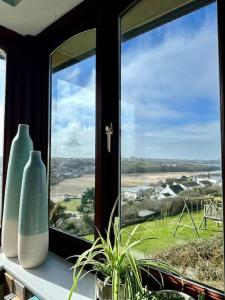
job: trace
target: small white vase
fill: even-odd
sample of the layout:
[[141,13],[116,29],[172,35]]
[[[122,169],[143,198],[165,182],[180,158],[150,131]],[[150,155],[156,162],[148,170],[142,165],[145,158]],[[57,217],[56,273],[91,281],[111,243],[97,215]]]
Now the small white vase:
[[7,175],[6,182],[4,202],[3,216],[2,229],[2,247],[3,251],[7,257],[16,257],[18,254],[18,222],[19,208],[22,179],[24,167],[27,162],[29,158],[30,152],[33,148],[33,144],[31,139],[29,135],[29,126],[25,124],[20,124],[17,133],[12,142],[10,152]]
[[40,151],[31,151],[30,158],[25,167],[24,170],[22,182],[20,202],[18,237],[18,256],[20,264],[25,268],[33,268],[42,264],[45,260],[47,256],[49,240],[48,225],[48,203],[47,190],[46,169],[41,159],[41,155]]

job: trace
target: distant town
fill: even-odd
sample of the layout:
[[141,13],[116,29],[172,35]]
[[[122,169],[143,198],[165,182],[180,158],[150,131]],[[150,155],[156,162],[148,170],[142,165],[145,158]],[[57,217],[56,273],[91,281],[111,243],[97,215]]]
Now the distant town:
[[[161,210],[161,206],[169,200],[173,202],[186,197],[204,196],[210,193],[221,194],[222,186],[220,160],[186,160],[164,159],[151,159],[131,157],[122,159],[121,164],[121,194],[122,222],[124,225],[132,223],[135,220],[145,220],[156,216]],[[53,206],[59,203],[63,208],[63,213],[55,224],[56,227],[61,227],[62,223],[78,221],[86,214],[93,220],[94,216],[94,211],[95,163],[94,158],[51,158],[50,186],[50,198]],[[85,231],[80,232],[81,235],[88,234],[94,230],[90,227],[86,227]],[[85,198],[85,203],[82,208],[82,199]],[[0,173],[2,166],[0,158]]]
[[[145,220],[157,215],[165,201],[171,200],[176,201],[181,198],[205,195],[210,192],[220,194],[222,184],[221,179],[220,160],[209,160],[211,161],[197,160],[149,159],[131,157],[121,160],[121,192],[122,224],[129,224],[135,220]],[[92,211],[88,208],[93,207],[95,179],[95,163],[94,159],[60,158],[52,158],[51,163],[51,189],[50,198],[53,203],[60,203],[65,206],[64,218],[68,218],[70,222],[82,219],[85,209],[81,212],[80,208],[84,196],[87,201],[86,204],[89,217],[93,218],[94,211]],[[89,228],[84,234],[91,232],[94,228]],[[161,204],[157,203],[159,200]]]
[[[156,159],[138,158],[132,157],[130,158],[122,159],[121,164],[121,174],[144,173],[173,172],[207,172],[216,171],[220,170],[220,160],[190,160],[160,159]],[[70,178],[77,178],[82,176],[85,174],[95,174],[95,160],[92,158],[51,158],[51,185],[56,184],[65,179]]]

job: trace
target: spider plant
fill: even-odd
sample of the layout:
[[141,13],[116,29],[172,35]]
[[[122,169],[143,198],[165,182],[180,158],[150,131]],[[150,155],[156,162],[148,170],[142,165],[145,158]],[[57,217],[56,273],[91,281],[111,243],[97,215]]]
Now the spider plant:
[[[161,285],[159,281],[152,275],[148,268],[149,267],[158,267],[162,269],[174,271],[172,267],[162,262],[146,259],[138,259],[132,254],[132,250],[139,244],[153,238],[145,238],[137,240],[135,237],[135,233],[141,225],[141,224],[135,226],[133,230],[129,235],[129,237],[125,243],[121,243],[121,238],[125,230],[124,228],[120,228],[119,219],[118,217],[113,218],[114,213],[116,206],[118,200],[117,200],[111,213],[106,233],[106,237],[103,237],[99,231],[98,233],[98,237],[87,251],[80,255],[74,256],[78,259],[73,267],[73,283],[68,300],[72,298],[73,291],[78,289],[78,281],[90,272],[96,272],[103,280],[104,285],[110,284],[112,288],[112,300],[135,299],[137,293],[143,289],[141,271],[146,272]],[[112,232],[113,234],[113,240],[111,240]],[[89,270],[85,271],[88,266]]]

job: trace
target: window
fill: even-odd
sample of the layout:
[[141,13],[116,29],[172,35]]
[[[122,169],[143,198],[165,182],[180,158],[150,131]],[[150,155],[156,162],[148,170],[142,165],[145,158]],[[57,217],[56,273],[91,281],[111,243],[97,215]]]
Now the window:
[[51,127],[51,152],[50,175],[50,226],[63,232],[89,240],[93,239],[94,227],[95,173],[95,30],[91,30],[77,35],[60,46],[52,55],[52,89],[51,94],[52,98],[51,103],[52,108]]
[[[4,132],[4,114],[5,94],[5,86],[6,66],[6,55],[0,48],[0,202],[2,205],[2,198],[1,200],[2,192],[2,174],[3,156],[3,152]],[[0,214],[2,209],[0,205]]]
[[[119,192],[118,180],[121,186],[121,223],[129,232],[135,224],[143,224],[137,235],[144,237],[158,237],[143,244],[135,249],[138,255],[159,258],[173,264],[183,275],[192,280],[223,290],[222,203],[220,119],[217,25],[217,4],[212,1],[179,0],[141,0],[128,10],[126,6],[130,1],[111,6],[112,10],[102,4],[102,11],[92,23],[99,23],[97,43],[97,70],[95,66],[95,31],[90,30],[77,35],[63,44],[52,54],[51,125],[50,201],[51,206],[50,221],[50,238],[53,250],[64,257],[79,253],[91,245],[87,241],[93,240],[94,217],[96,227],[104,234],[112,207]],[[117,18],[122,11],[127,11],[121,18],[121,101],[119,100],[118,75],[119,71]],[[96,73],[97,87],[90,88],[85,85],[91,76],[91,70]],[[96,133],[92,139],[81,133],[88,123]],[[111,124],[113,128],[111,138],[111,151],[108,150],[106,130]],[[93,102],[82,110],[80,106],[91,102],[84,100],[82,95],[88,91]],[[93,167],[92,180],[79,184],[90,175],[90,166]],[[189,254],[190,246],[195,254],[194,261]],[[118,161],[121,153],[120,165],[121,173],[118,176]],[[83,162],[88,163],[87,174],[83,166]],[[96,211],[91,210],[94,198]],[[175,249],[179,256],[170,255]],[[95,107],[95,89],[98,96]],[[87,150],[92,147],[93,151],[87,154]],[[57,42],[58,38],[55,34],[53,40]],[[84,209],[80,208],[83,196],[83,204]],[[71,126],[76,121],[79,126]],[[181,264],[186,258],[187,264]],[[66,114],[62,112],[67,107]]]
[[[156,238],[142,243],[136,249],[137,254],[166,261],[175,267],[185,276],[194,280],[219,289],[224,290],[223,249],[223,230],[221,160],[220,116],[217,26],[217,3],[211,4],[179,18],[154,28],[154,20],[160,17],[163,22],[161,9],[177,1],[146,1],[142,0],[121,18],[122,35],[121,68],[121,222],[128,232],[124,236],[124,241],[136,224],[141,224],[136,237]],[[168,7],[163,12],[169,12],[172,7]]]

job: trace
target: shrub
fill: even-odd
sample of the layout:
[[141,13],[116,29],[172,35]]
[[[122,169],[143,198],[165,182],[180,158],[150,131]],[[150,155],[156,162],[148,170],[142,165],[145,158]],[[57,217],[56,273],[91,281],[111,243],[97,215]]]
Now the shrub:
[[162,251],[155,254],[155,257],[173,265],[177,270],[183,274],[183,275],[196,280],[210,284],[220,289],[223,289],[223,244],[222,237],[219,233],[211,238],[206,240],[200,239],[193,241],[187,243],[179,246],[175,246],[167,250]]

